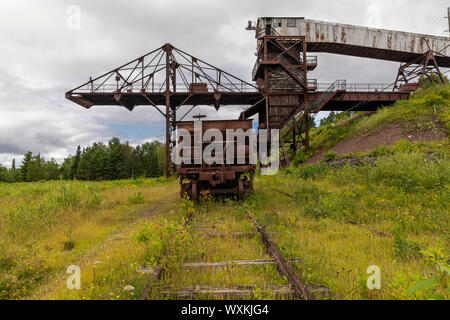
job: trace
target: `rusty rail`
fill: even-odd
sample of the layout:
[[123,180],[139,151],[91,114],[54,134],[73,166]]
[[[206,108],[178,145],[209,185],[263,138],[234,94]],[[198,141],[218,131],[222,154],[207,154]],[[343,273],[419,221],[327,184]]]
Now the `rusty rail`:
[[288,280],[291,284],[297,297],[303,300],[314,300],[310,293],[307,287],[295,274],[289,266],[287,262],[282,255],[278,248],[270,239],[264,229],[251,214],[248,212],[246,213],[262,237],[262,240],[266,247],[269,253],[275,260],[280,271]]
[[156,266],[151,278],[144,289],[140,298],[140,300],[148,300],[154,283],[160,279],[163,269],[162,267],[158,266]]
[[[315,286],[306,286],[296,275],[290,267],[277,246],[272,242],[264,229],[248,211],[246,216],[251,220],[259,234],[261,234],[262,240],[267,249],[268,253],[272,256],[274,260],[255,260],[253,264],[259,264],[276,263],[281,274],[286,277],[292,287],[292,292],[296,298],[304,300],[314,300],[309,290],[316,291],[312,290]],[[144,289],[140,298],[140,300],[146,300],[150,298],[154,283],[160,279],[164,270],[164,266],[157,266],[152,272],[151,279]],[[224,261],[226,262],[204,263],[192,263],[183,265],[186,267],[194,267],[227,265],[231,263],[244,264],[244,265],[250,263],[247,261]],[[192,212],[185,217],[183,223],[183,227],[186,227],[192,218]]]

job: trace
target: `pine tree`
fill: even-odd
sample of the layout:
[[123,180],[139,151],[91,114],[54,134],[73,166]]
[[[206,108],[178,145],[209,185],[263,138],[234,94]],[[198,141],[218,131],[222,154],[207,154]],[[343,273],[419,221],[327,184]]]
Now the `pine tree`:
[[11,169],[14,170],[16,169],[15,160],[15,159],[14,157],[12,161],[12,165]]
[[28,151],[25,155],[23,160],[22,161],[22,165],[20,169],[21,173],[21,177],[22,181],[26,182],[30,181],[30,172],[29,167],[32,160],[32,152]]
[[154,149],[151,155],[149,171],[149,176],[152,177],[159,177],[160,175],[160,171],[157,154],[156,149],[157,148],[152,148]]
[[76,152],[72,165],[70,173],[70,179],[72,180],[75,178],[77,178],[78,168],[80,160],[81,154],[80,145],[79,145]]
[[64,159],[64,160],[60,167],[59,168],[59,172],[63,180],[69,180],[70,178],[70,174],[74,156],[73,158],[70,154],[69,157]]

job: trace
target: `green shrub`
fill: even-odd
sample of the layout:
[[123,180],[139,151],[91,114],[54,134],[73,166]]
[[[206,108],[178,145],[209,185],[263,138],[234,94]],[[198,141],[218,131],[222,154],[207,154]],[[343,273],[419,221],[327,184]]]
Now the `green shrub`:
[[309,164],[294,170],[294,174],[304,179],[313,178],[323,175],[329,170],[331,170],[328,166],[327,164],[316,164],[318,165],[313,164]]
[[423,153],[413,152],[411,153],[397,153],[392,156],[384,158],[378,161],[373,169],[369,171],[369,179],[373,182],[397,187],[406,191],[412,191],[440,189],[448,185],[450,178],[450,172],[449,161],[445,159],[439,159],[436,161],[427,161],[426,157]]
[[128,197],[128,202],[131,204],[138,204],[145,203],[147,200],[145,196],[140,192],[137,193]]
[[75,188],[68,185],[65,185],[61,187],[57,195],[56,196],[56,201],[58,206],[61,207],[75,207],[79,204],[81,200],[77,190],[75,190]]
[[298,243],[291,233],[291,232],[286,230],[282,230],[282,238],[279,245],[279,249],[283,256],[283,257],[288,258],[295,258],[299,246]]
[[302,150],[295,155],[291,162],[291,164],[295,167],[297,167],[301,165],[307,161],[312,155],[313,154],[309,151],[308,153]]
[[380,157],[386,156],[392,154],[390,148],[383,144],[381,145],[379,145],[372,149],[368,154],[369,156]]
[[398,152],[408,152],[413,150],[413,145],[408,140],[404,139],[398,139],[392,148],[393,153]]
[[327,152],[324,156],[324,157],[326,161],[330,161],[336,159],[337,157],[337,153],[333,151],[329,151],[331,152]]
[[192,252],[192,246],[193,238],[187,229],[181,224],[170,223],[166,220],[161,224],[157,224],[153,225],[145,224],[135,233],[134,237],[137,242],[145,244],[147,255],[146,260],[153,265],[159,265],[163,266],[167,269],[179,267],[181,261]]
[[394,236],[394,246],[396,254],[403,258],[418,257],[421,249],[419,245],[406,239],[406,236],[401,227],[401,226],[397,225],[393,230],[392,232]]
[[70,251],[74,249],[75,247],[75,241],[68,239],[63,241],[63,251]]

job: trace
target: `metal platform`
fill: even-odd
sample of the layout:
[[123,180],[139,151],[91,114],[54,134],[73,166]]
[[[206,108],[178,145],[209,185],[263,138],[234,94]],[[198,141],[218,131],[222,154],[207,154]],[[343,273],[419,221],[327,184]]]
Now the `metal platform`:
[[[344,111],[350,108],[354,111],[374,111],[382,107],[390,106],[397,101],[409,98],[411,92],[379,92],[359,89],[358,91],[353,91],[348,91],[339,92],[323,105],[320,109],[320,111]],[[260,104],[251,106],[241,113],[240,118],[247,119],[258,113],[258,111],[262,104],[262,101]],[[308,101],[313,104],[321,100],[326,91],[316,91],[308,94]],[[370,87],[370,84],[350,84],[362,88],[367,86]]]

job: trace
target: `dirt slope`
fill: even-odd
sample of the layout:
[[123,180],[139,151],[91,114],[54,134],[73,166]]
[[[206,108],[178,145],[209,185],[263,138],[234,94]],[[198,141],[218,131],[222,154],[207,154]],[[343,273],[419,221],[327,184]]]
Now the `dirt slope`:
[[426,142],[428,141],[445,139],[447,135],[445,131],[438,125],[437,128],[423,130],[421,131],[416,131],[406,130],[404,124],[400,123],[389,123],[376,133],[357,136],[355,136],[339,143],[335,146],[327,150],[324,150],[310,158],[305,164],[313,164],[322,161],[325,153],[333,151],[339,154],[348,154],[348,153],[365,151],[369,150],[379,145],[393,145],[398,139],[406,139],[412,142],[421,140]]

